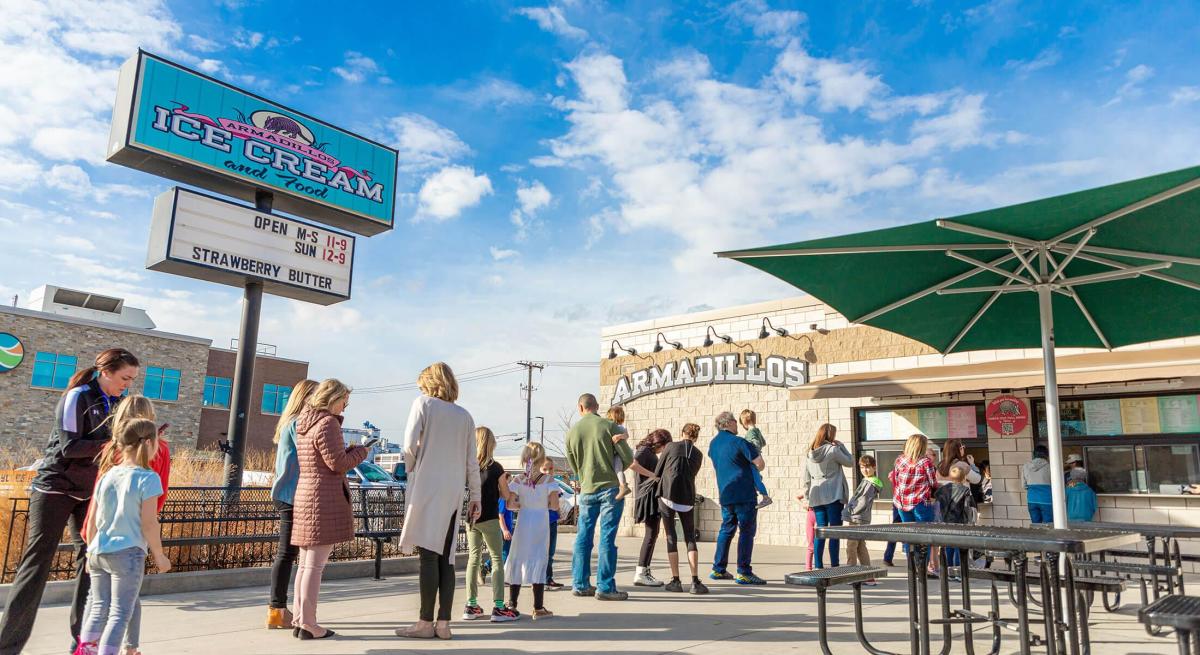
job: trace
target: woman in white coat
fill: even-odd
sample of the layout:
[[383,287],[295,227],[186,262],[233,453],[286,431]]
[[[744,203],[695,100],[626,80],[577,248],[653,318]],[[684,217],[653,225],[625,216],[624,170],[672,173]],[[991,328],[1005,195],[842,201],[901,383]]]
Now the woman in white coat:
[[[422,394],[412,405],[404,439],[404,460],[407,474],[406,509],[400,544],[402,552],[418,551],[420,558],[420,588],[421,604],[419,621],[410,627],[395,630],[400,637],[451,639],[449,622],[453,608],[455,573],[452,559],[455,553],[457,527],[465,488],[469,490],[470,498],[467,520],[473,521],[480,513],[480,477],[476,454],[474,421],[467,411],[455,404],[458,396],[458,385],[452,371],[446,364],[438,362],[423,370],[417,381]],[[434,603],[438,605],[435,625]]]

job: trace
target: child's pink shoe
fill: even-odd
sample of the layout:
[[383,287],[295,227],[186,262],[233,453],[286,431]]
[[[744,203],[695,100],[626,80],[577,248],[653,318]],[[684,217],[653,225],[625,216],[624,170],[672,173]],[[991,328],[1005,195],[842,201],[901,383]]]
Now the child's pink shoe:
[[98,644],[95,642],[79,642],[73,654],[74,655],[98,655]]

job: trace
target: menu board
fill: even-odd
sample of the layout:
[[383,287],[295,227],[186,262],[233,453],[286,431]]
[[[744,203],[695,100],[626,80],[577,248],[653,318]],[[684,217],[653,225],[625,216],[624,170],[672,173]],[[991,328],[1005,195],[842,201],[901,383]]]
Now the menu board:
[[1161,432],[1159,417],[1159,406],[1156,398],[1152,397],[1120,398],[1120,408],[1123,431],[1128,434],[1149,434]]
[[1101,400],[1084,400],[1084,414],[1086,426],[1086,434],[1091,435],[1118,435],[1123,431],[1121,401],[1117,399],[1105,399]]
[[1158,397],[1158,412],[1161,432],[1168,433],[1187,433],[1200,432],[1200,409],[1197,402],[1197,395]]
[[949,438],[972,439],[978,437],[977,418],[977,407],[973,405],[963,406],[864,411],[863,415],[864,441],[904,440],[915,433],[921,433],[933,440],[945,440]]

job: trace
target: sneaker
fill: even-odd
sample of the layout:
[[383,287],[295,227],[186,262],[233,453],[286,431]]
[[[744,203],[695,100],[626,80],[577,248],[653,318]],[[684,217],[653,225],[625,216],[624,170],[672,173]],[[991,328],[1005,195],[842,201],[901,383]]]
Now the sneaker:
[[619,491],[614,498],[614,500],[622,500],[630,494],[630,488],[626,485],[620,485]]
[[713,570],[709,575],[710,579],[715,580],[733,580],[734,576],[727,571],[723,571]]
[[577,597],[591,597],[596,595],[596,588],[590,586],[583,589],[576,589],[578,588],[572,590],[573,595]]
[[292,613],[286,608],[275,608],[269,607],[265,625],[267,629],[289,629],[292,627],[293,619]]
[[606,601],[623,601],[628,599],[628,593],[624,591],[602,592],[597,591],[595,595],[597,600]]
[[678,579],[673,579],[665,585],[664,590],[670,592],[674,592],[679,593],[683,591],[682,582]]
[[888,567],[895,567],[896,565],[893,561],[887,560],[883,560],[883,564]]
[[656,587],[663,586],[663,582],[658,580],[652,576],[648,569],[643,569],[634,577],[633,586]]
[[535,609],[531,616],[534,621],[547,619],[552,617],[555,615],[550,610],[543,608],[539,609]]
[[72,655],[96,655],[98,652],[98,644],[93,642],[81,642],[76,647]]
[[483,608],[477,605],[466,605],[462,618],[468,621],[479,619],[483,617]]
[[694,580],[691,586],[690,593],[694,595],[703,595],[709,593],[708,587],[704,585],[700,580]]
[[761,499],[757,505],[757,509],[762,509],[774,503],[770,496],[764,494]]
[[545,589],[548,591],[557,591],[563,589],[564,585],[551,580],[545,583]]
[[876,580],[872,579],[864,582],[863,581],[863,585],[868,586],[878,586],[878,582]]
[[765,580],[754,574],[750,573],[751,574],[738,574],[735,579],[735,582],[740,585],[763,585],[767,584]]
[[506,607],[502,608],[493,608],[490,621],[498,623],[503,622],[511,622],[519,620],[520,616],[519,612],[511,608]]

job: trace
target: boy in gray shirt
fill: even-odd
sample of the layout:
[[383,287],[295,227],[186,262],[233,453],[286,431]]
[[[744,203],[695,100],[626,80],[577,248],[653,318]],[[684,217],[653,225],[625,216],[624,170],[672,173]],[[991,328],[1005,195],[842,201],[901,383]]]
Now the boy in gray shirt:
[[[876,461],[871,455],[864,455],[859,458],[859,466],[862,479],[856,490],[844,507],[842,517],[844,523],[855,525],[871,524],[871,513],[874,501],[878,496],[883,484],[876,474]],[[871,562],[869,553],[864,540],[847,540],[847,563],[852,566],[858,564],[870,566]],[[863,584],[876,585],[875,581],[871,580]]]

